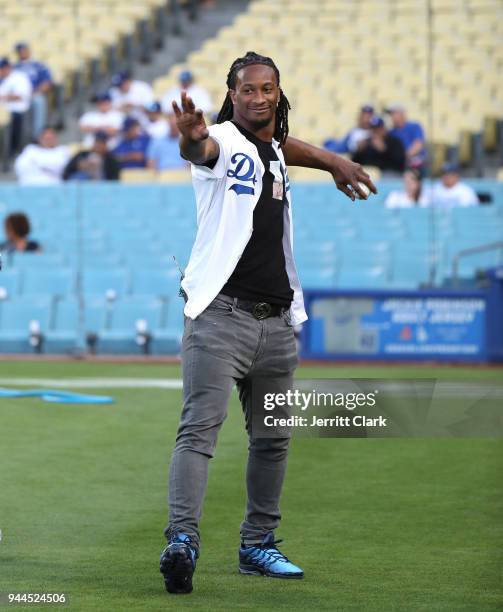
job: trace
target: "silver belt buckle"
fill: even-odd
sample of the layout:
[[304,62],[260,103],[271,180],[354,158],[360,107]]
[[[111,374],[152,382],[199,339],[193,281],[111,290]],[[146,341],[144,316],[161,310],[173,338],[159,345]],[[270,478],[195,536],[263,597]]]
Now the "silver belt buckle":
[[257,320],[261,320],[266,318],[270,316],[272,309],[271,305],[267,303],[261,302],[254,305],[253,309],[252,314]]

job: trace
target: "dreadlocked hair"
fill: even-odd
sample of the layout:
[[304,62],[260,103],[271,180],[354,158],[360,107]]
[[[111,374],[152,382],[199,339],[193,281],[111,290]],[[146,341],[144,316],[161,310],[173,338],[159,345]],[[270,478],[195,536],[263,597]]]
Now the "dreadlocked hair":
[[[228,73],[226,83],[229,90],[234,90],[236,85],[236,75],[244,67],[255,64],[260,64],[271,67],[274,71],[277,78],[278,87],[280,83],[280,74],[278,69],[273,60],[269,57],[263,56],[249,50],[244,57],[237,58],[232,64]],[[280,95],[278,105],[276,111],[276,117],[274,137],[281,145],[285,144],[289,132],[288,117],[288,112],[291,108],[288,100],[280,87]],[[233,106],[229,91],[228,91],[217,118],[217,123],[223,123],[224,121],[231,120],[233,116]]]

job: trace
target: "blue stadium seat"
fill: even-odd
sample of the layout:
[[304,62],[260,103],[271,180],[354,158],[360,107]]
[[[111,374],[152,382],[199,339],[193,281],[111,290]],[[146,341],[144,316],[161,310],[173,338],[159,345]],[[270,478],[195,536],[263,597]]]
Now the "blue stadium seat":
[[422,283],[427,283],[430,275],[431,261],[431,257],[426,253],[411,253],[407,255],[395,256],[392,261],[391,268],[391,282],[393,287],[410,288],[416,288]]
[[155,331],[152,343],[152,354],[178,354],[180,350],[183,335],[184,321],[183,309],[184,305],[183,299],[179,298],[171,298],[167,304],[167,314],[165,326]]
[[55,305],[55,313],[53,323],[50,329],[46,332],[45,348],[48,353],[62,353],[76,349],[79,343],[80,322],[79,311],[79,303],[76,297],[71,297],[66,299],[57,301]]
[[153,269],[159,269],[162,271],[178,270],[172,256],[167,254],[157,254],[129,251],[122,255],[122,258],[125,263],[132,271],[134,281],[135,273],[138,272],[147,271]]
[[27,268],[35,268],[39,270],[46,269],[54,269],[63,266],[65,263],[65,258],[62,254],[56,253],[16,253],[9,258],[9,267],[14,267],[26,269]]
[[53,323],[46,334],[45,348],[48,353],[61,353],[74,350],[78,348],[83,349],[88,341],[89,337],[97,339],[102,332],[110,325],[113,306],[104,299],[88,296],[81,301],[76,297],[70,297],[56,302]]
[[57,268],[55,269],[26,269],[24,273],[23,292],[24,295],[32,294],[43,295],[49,295],[61,297],[73,293],[75,289],[75,274],[73,268]]
[[319,266],[315,268],[310,268],[299,271],[299,275],[301,283],[304,288],[319,289],[327,289],[334,288],[336,285],[337,270],[333,267],[323,267]]
[[[123,257],[118,253],[112,253],[104,251],[102,252],[87,252],[83,253],[80,260],[84,268],[97,268],[106,269],[110,267],[115,268],[120,267],[123,263]],[[80,261],[77,253],[74,260],[75,264]]]
[[319,266],[324,267],[336,267],[340,264],[339,259],[335,252],[324,251],[320,252],[314,250],[312,251],[302,251],[299,253],[295,253],[295,260],[297,268],[301,271],[307,268],[315,268]]
[[169,268],[145,269],[135,268],[133,274],[132,293],[136,295],[143,295],[167,297],[174,297],[178,295],[180,284],[180,273],[173,265]]
[[130,297],[117,301],[114,305],[111,316],[111,322],[109,328],[101,331],[98,335],[98,349],[100,353],[144,353],[143,346],[137,342],[138,332],[138,325],[142,325],[142,330],[155,337],[156,331],[162,328],[163,324],[165,303],[161,300],[156,298],[136,297]]
[[7,269],[3,270],[0,270],[0,299],[4,299],[6,297],[10,298],[19,294],[21,285],[21,272],[17,269]]
[[369,242],[345,241],[340,244],[342,259],[342,269],[346,271],[359,270],[374,266],[389,266],[391,259],[391,251],[390,242],[385,241]]
[[113,308],[113,303],[109,302],[101,296],[85,295],[83,299],[82,305],[84,312],[84,334],[97,334],[110,327],[111,315]]
[[91,268],[85,268],[83,272],[83,291],[85,295],[104,296],[109,292],[114,292],[118,296],[123,296],[129,291],[129,271],[124,268],[111,268],[107,269]]
[[337,279],[337,286],[341,288],[350,289],[371,289],[386,288],[388,281],[388,274],[385,266],[374,266],[355,270],[350,267],[342,268]]
[[4,352],[8,353],[15,352],[34,352],[35,348],[30,342],[30,327],[34,324],[36,324],[41,334],[45,334],[50,327],[53,301],[49,296],[41,296],[34,298],[30,296],[29,298],[19,297],[2,303],[0,326],[0,352]]

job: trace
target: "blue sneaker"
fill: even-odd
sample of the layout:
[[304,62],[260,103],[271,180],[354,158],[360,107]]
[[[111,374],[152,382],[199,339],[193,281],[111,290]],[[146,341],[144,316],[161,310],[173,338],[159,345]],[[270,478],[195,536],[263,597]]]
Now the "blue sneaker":
[[192,538],[186,534],[181,532],[176,532],[170,535],[168,545],[161,554],[160,561],[160,571],[164,577],[166,590],[170,593],[189,593],[193,591],[192,581],[192,577],[195,570],[196,561],[199,556],[198,549],[194,544]]
[[304,572],[290,561],[287,557],[278,550],[277,546],[282,540],[275,541],[273,533],[269,532],[264,538],[261,544],[247,547],[245,547],[242,542],[239,552],[239,572],[243,574],[258,575],[286,579],[302,579],[304,576]]

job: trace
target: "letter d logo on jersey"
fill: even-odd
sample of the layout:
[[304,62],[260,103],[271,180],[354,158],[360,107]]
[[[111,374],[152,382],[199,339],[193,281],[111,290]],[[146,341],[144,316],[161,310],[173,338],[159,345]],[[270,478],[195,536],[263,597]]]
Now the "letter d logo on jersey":
[[[243,153],[237,152],[231,158],[231,163],[235,165],[235,167],[228,170],[226,175],[230,178],[234,178],[239,181],[255,184],[256,180],[255,169],[255,165],[251,157]],[[254,188],[251,186],[243,185],[239,183],[233,183],[228,189],[235,191],[237,195],[244,194],[254,195]]]

